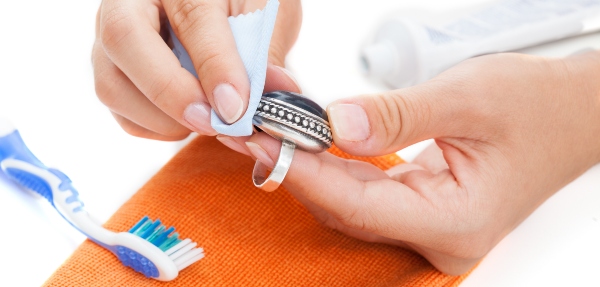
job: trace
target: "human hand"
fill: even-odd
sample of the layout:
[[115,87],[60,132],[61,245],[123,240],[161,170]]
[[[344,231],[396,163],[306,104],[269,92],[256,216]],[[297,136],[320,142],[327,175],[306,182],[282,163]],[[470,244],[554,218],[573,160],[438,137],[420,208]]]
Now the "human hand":
[[[103,0],[98,11],[96,22],[96,38],[92,53],[96,90],[98,97],[111,111],[117,121],[125,131],[135,136],[161,140],[179,140],[188,136],[191,130],[206,135],[216,135],[210,124],[210,112],[211,106],[225,122],[232,123],[238,120],[247,108],[250,88],[247,74],[236,48],[227,18],[265,7],[266,0],[231,1],[225,0],[156,0],[134,1]],[[297,38],[301,23],[301,8],[299,0],[281,1],[270,46],[265,90],[298,90],[297,85],[292,77],[283,69],[285,57]],[[173,30],[191,56],[200,81],[183,69],[168,45],[167,20],[171,23]]]
[[[477,57],[464,62],[422,85],[381,94],[348,98],[333,103],[327,107],[335,144],[342,150],[354,155],[374,156],[392,153],[414,143],[431,138],[435,138],[435,144],[424,151],[411,163],[398,165],[385,172],[368,163],[341,159],[327,153],[315,154],[297,151],[283,185],[320,221],[330,227],[363,240],[397,245],[409,248],[421,254],[442,272],[455,275],[467,272],[501,240],[550,196],[600,160],[600,52],[561,59],[552,59],[515,54],[500,54]],[[277,160],[280,142],[262,133],[253,136],[247,144],[254,157],[271,168]]]

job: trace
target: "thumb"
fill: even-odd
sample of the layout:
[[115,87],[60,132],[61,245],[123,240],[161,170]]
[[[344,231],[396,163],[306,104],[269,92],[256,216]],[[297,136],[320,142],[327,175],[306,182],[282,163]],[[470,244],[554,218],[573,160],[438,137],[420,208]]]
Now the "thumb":
[[327,109],[330,123],[332,127],[333,137],[336,146],[348,153],[360,156],[374,156],[392,153],[410,145],[427,139],[452,136],[456,136],[459,132],[460,125],[458,118],[468,114],[470,104],[460,92],[449,88],[447,84],[440,81],[374,95],[367,95],[343,99],[331,103]]

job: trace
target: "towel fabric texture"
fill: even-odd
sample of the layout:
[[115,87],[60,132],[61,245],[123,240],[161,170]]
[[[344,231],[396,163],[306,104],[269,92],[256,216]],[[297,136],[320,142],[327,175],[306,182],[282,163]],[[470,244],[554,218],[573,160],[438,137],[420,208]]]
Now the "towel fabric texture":
[[[182,237],[192,239],[205,249],[206,257],[183,270],[175,280],[166,283],[149,279],[125,266],[110,252],[88,240],[78,247],[74,253],[47,281],[44,286],[273,286],[456,286],[467,276],[449,276],[439,272],[423,258],[414,252],[393,246],[363,242],[322,226],[282,187],[273,192],[268,193],[254,187],[251,178],[254,160],[228,149],[213,138],[199,136],[184,148],[106,222],[105,227],[115,231],[126,231],[145,215],[155,218],[175,227]],[[343,157],[369,161],[384,170],[403,161],[395,155],[372,158],[349,157],[333,147],[329,152]]]

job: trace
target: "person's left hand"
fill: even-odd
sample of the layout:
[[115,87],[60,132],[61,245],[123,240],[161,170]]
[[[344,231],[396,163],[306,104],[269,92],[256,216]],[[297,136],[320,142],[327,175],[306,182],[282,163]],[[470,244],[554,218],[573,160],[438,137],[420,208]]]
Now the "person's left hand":
[[[344,99],[329,105],[328,112],[335,143],[342,150],[357,156],[372,156],[388,154],[425,139],[434,138],[436,144],[428,148],[410,164],[402,164],[385,172],[368,163],[341,159],[328,153],[312,154],[297,150],[283,185],[319,220],[330,227],[363,240],[403,246],[418,252],[441,271],[450,274],[466,273],[501,240],[550,196],[600,160],[600,53],[590,54],[563,59],[552,59],[515,54],[501,54],[478,57],[464,62],[422,85],[381,94]],[[267,166],[273,167],[279,152],[280,142],[261,132],[253,136],[247,144],[252,154]]]
[[[247,109],[250,92],[250,83],[228,21],[228,17],[252,12],[266,5],[266,0],[233,1],[229,0],[148,0],[136,1],[102,0],[96,18],[96,39],[92,51],[92,60],[96,93],[99,99],[110,111],[123,130],[132,135],[145,138],[170,141],[186,138],[193,131],[203,135],[217,135],[210,122],[211,108],[225,123],[233,123],[239,120]],[[284,67],[285,58],[298,36],[302,19],[301,0],[281,1],[270,44],[265,84],[265,90],[282,89],[297,89],[297,84]],[[172,41],[168,32],[168,23],[189,54],[198,78],[183,68],[169,45]],[[245,152],[245,147],[238,144],[230,137],[217,137],[226,145],[240,152]]]

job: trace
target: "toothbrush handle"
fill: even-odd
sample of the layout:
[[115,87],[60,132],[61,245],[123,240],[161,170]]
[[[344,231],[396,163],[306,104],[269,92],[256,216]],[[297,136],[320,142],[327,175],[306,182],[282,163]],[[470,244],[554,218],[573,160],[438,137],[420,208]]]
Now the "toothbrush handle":
[[19,134],[18,130],[14,129],[13,131],[6,134],[0,137],[0,162],[8,158],[12,158],[27,162],[31,164],[39,167],[44,169],[48,169],[28,148]]
[[49,168],[40,161],[27,147],[16,129],[15,129],[0,118],[0,168],[7,176],[15,181],[22,186],[45,197],[62,217],[67,220],[70,224],[92,240],[105,247],[114,245],[115,233],[104,228],[94,220],[90,216],[87,211],[83,208],[84,204],[79,198],[79,192],[72,186],[71,181],[66,175],[59,170],[53,168]]
[[8,177],[15,181],[22,186],[32,191],[37,193],[45,198],[64,216],[65,211],[72,213],[82,210],[83,204],[78,197],[78,192],[72,187],[70,179],[63,173],[59,170],[51,168],[42,168],[25,161],[9,158],[0,162],[0,167]]
[[[61,201],[57,201],[57,197],[64,197],[66,205],[76,202],[80,203],[75,208],[69,207],[74,213],[83,207],[83,203],[78,198],[78,193],[71,185],[71,181],[65,174],[58,170],[46,166],[28,149],[17,130],[0,137],[0,166],[7,176],[26,188],[32,190],[45,198],[56,208],[56,201],[62,206]],[[71,192],[68,194],[63,194],[67,191]]]

